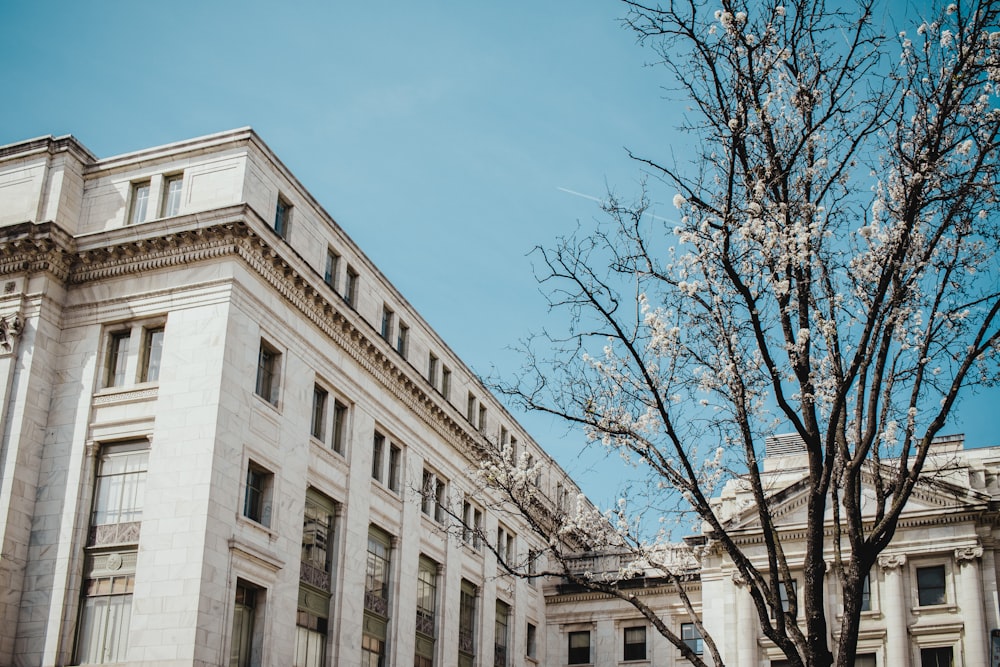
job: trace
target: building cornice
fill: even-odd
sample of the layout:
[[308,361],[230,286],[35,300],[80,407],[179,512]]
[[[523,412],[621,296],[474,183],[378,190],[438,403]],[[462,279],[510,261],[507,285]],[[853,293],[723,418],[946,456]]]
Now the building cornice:
[[275,247],[275,240],[254,230],[268,227],[250,207],[245,204],[73,238],[53,222],[20,224],[0,229],[0,281],[6,276],[47,274],[64,284],[77,285],[228,257],[238,258],[352,358],[396,398],[444,438],[459,445],[466,454],[484,446],[484,436],[460,418],[454,406],[441,404],[445,400],[425,387],[413,368],[394,353],[373,328],[326,286],[317,286],[315,278],[298,271]]

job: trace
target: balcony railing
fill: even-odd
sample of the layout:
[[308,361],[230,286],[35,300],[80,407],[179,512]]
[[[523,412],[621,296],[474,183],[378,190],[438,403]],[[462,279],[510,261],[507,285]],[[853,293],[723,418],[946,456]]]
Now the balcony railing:
[[388,617],[388,600],[382,596],[381,591],[376,591],[366,590],[364,603],[365,609],[383,617]]
[[88,538],[88,546],[107,546],[121,544],[129,544],[138,543],[140,534],[141,522],[129,522],[91,526]]
[[300,581],[311,585],[324,591],[330,591],[330,574],[323,569],[301,560],[300,565]]

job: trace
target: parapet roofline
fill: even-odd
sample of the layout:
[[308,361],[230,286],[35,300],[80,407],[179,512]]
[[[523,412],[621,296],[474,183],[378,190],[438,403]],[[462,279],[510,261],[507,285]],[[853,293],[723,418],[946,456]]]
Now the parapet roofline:
[[50,134],[34,138],[0,146],[0,160],[13,157],[18,157],[43,152],[55,153],[65,151],[75,152],[83,162],[92,163],[98,160],[97,156],[92,152],[73,135],[64,135],[57,137]]

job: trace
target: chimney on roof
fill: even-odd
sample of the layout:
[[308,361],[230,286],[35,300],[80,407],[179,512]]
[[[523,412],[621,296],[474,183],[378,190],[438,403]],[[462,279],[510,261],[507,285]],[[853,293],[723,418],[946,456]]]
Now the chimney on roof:
[[806,453],[805,444],[798,433],[789,433],[765,437],[765,457],[768,458],[784,456],[789,456]]

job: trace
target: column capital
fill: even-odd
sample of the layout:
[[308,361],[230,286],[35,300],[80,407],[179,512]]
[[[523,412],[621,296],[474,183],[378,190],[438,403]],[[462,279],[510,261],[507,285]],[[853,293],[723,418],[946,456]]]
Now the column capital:
[[731,576],[732,583],[741,588],[746,586],[746,580],[740,572],[739,570],[733,570]]
[[958,548],[954,550],[955,559],[960,563],[969,563],[983,556],[984,550],[982,546],[977,545],[975,546]]
[[878,556],[878,565],[884,570],[889,570],[901,568],[906,564],[906,554],[883,554]]

